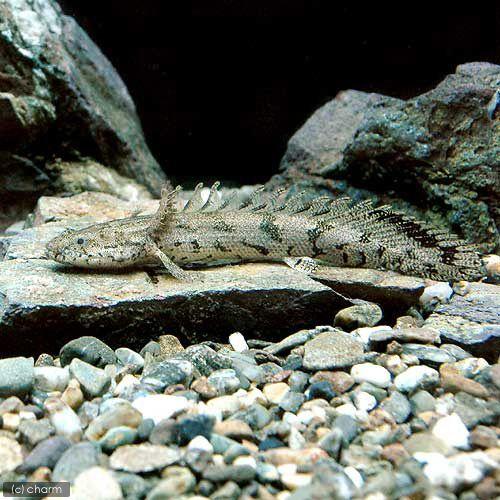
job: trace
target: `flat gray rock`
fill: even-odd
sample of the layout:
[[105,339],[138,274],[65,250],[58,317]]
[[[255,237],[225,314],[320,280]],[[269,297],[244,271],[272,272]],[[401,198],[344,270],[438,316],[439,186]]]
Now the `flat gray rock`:
[[442,341],[458,345],[477,356],[484,357],[491,362],[496,362],[500,346],[500,286],[482,283],[469,283],[468,292],[464,295],[454,294],[449,302],[438,306],[435,310],[427,319],[424,324],[425,327],[431,327],[439,331]]
[[0,262],[0,336],[3,354],[58,348],[71,339],[90,334],[100,337],[106,332],[105,342],[123,345],[126,338],[131,345],[141,345],[155,334],[160,334],[167,330],[190,338],[191,343],[204,339],[224,339],[235,331],[279,337],[289,334],[298,328],[313,327],[318,323],[326,323],[339,303],[338,297],[327,287],[283,265],[250,264],[201,270],[206,280],[199,283],[183,283],[163,274],[151,275],[142,271],[104,274],[61,267],[57,264],[43,259],[13,259]]

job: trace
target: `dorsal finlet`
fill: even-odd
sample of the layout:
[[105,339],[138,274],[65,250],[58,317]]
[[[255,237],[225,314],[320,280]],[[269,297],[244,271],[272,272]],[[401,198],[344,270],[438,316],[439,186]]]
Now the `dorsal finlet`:
[[210,189],[210,193],[206,202],[199,210],[207,212],[217,210],[220,205],[220,196],[218,192],[218,189],[220,185],[220,182],[216,180]]
[[201,195],[201,192],[203,188],[203,183],[198,183],[195,188],[191,197],[188,201],[184,207],[183,211],[188,212],[193,212],[197,211],[204,205],[204,201]]

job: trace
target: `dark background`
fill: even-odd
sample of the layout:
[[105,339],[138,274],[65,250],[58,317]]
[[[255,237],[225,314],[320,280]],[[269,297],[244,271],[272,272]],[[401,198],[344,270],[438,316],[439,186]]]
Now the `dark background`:
[[63,10],[74,17],[106,54],[125,81],[136,104],[150,148],[170,177],[177,181],[218,178],[246,183],[263,182],[277,170],[288,139],[318,107],[334,97],[339,90],[349,88],[407,98],[429,90],[460,63],[474,61],[500,62],[500,9],[485,2],[443,5],[410,2],[403,8],[375,2],[364,7],[360,3],[310,0],[200,0],[196,1],[138,0],[60,0]]

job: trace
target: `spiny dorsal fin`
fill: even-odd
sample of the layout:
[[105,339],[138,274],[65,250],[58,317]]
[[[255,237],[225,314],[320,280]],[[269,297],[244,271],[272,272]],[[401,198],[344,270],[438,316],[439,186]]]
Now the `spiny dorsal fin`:
[[177,186],[174,190],[168,190],[165,186],[161,191],[161,198],[158,209],[153,218],[150,228],[151,235],[165,229],[169,226],[172,220],[173,216],[177,211],[175,205],[178,193],[182,190],[181,186]]
[[188,212],[195,212],[202,208],[205,203],[201,194],[203,187],[203,183],[198,183],[195,188],[193,193],[191,197],[186,204],[183,211]]
[[246,211],[252,211],[254,212],[266,207],[267,203],[263,201],[262,194],[265,187],[264,185],[259,185],[254,191],[248,200],[244,201],[239,208],[239,210]]

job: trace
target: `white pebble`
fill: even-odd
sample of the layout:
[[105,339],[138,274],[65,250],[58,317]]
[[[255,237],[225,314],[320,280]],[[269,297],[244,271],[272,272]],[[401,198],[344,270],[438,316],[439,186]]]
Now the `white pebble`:
[[254,457],[247,455],[245,456],[239,456],[233,461],[233,465],[238,466],[243,465],[247,465],[255,469],[257,468],[257,463]]
[[151,418],[156,424],[162,420],[176,415],[184,411],[193,406],[193,403],[186,398],[178,396],[159,394],[153,394],[139,397],[133,401],[132,406],[141,412],[144,418]]
[[188,443],[187,448],[189,450],[199,450],[212,454],[214,450],[212,444],[203,436],[199,435],[194,438]]
[[69,382],[69,372],[67,368],[63,368],[52,366],[42,366],[40,367],[34,367],[34,373],[35,379],[34,384],[36,389],[47,392],[57,391],[62,392],[65,390]]
[[241,405],[239,398],[232,395],[226,395],[224,396],[216,397],[209,400],[206,404],[208,409],[213,409],[217,410],[221,412],[223,417],[226,417],[236,412],[240,409]]
[[361,489],[364,483],[363,479],[361,475],[357,469],[351,466],[348,466],[344,468],[344,472],[346,475],[351,481],[357,489]]
[[270,402],[274,404],[279,404],[283,399],[290,391],[290,387],[286,383],[282,382],[275,383],[270,383],[266,384],[263,388],[263,393],[266,398]]
[[232,346],[234,351],[238,352],[242,352],[248,350],[249,348],[243,335],[239,332],[235,332],[229,336],[229,342],[231,346]]
[[424,365],[420,365],[416,366],[412,366],[400,374],[395,378],[394,383],[397,389],[402,392],[411,392],[417,388],[426,387],[430,385],[436,385],[439,381],[439,374],[436,370]]
[[335,408],[335,409],[338,414],[347,415],[353,418],[356,418],[358,411],[354,405],[350,403],[346,403]]
[[376,398],[372,395],[364,391],[356,391],[353,396],[353,401],[357,409],[368,412],[377,406],[377,402]]
[[116,386],[113,392],[114,396],[120,396],[131,388],[135,386],[140,384],[139,380],[131,374],[126,374]]
[[244,392],[240,395],[240,390],[233,394],[239,397],[240,403],[243,408],[248,408],[257,403],[263,405],[267,405],[268,401],[260,389],[256,388],[252,388],[249,392],[241,390]]
[[433,485],[447,488],[454,491],[466,486],[478,483],[487,473],[498,468],[498,464],[484,452],[480,451],[470,453],[460,453],[451,457],[445,457],[436,453],[427,453],[427,463],[422,470]]
[[363,364],[354,365],[351,369],[351,375],[357,383],[368,382],[378,387],[384,388],[389,386],[391,382],[391,374],[385,367],[371,363],[361,363]]
[[447,302],[452,295],[453,294],[453,290],[449,284],[445,282],[441,282],[425,287],[423,292],[419,299],[420,304],[424,306],[430,304],[443,303]]
[[469,431],[460,418],[455,412],[454,414],[440,418],[433,427],[432,434],[443,441],[447,444],[452,447],[463,449],[469,449]]
[[95,466],[84,470],[75,478],[73,486],[71,490],[71,497],[80,500],[120,500],[123,498],[121,488],[112,471],[99,466]]
[[49,420],[55,429],[57,434],[62,435],[73,441],[80,441],[82,434],[81,421],[75,412],[65,403],[60,399],[53,397],[49,397],[44,401],[44,406],[49,414]]

